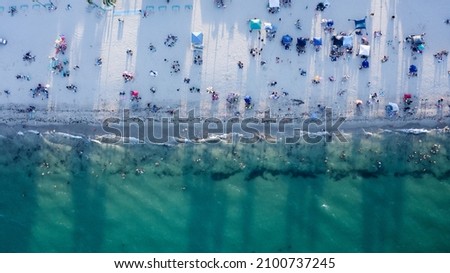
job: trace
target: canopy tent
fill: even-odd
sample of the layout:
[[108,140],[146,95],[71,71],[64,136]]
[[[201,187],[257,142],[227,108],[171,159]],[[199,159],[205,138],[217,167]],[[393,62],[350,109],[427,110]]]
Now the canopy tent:
[[249,21],[249,24],[250,30],[260,30],[261,28],[262,23],[260,19],[254,18]]
[[364,17],[363,19],[358,20],[352,19],[348,19],[348,21],[354,21],[355,27],[354,25],[354,30],[360,30],[365,29],[366,31],[366,18],[368,17]]
[[281,42],[284,46],[288,46],[292,43],[293,39],[290,35],[284,35],[281,40]]
[[191,43],[195,45],[199,45],[203,44],[203,33],[201,32],[192,32],[191,35]]
[[280,0],[269,0],[269,8],[279,8],[280,6]]
[[264,22],[264,28],[266,31],[275,32],[277,29],[277,27],[271,23],[269,22]]
[[425,44],[423,43],[425,42],[422,35],[413,35],[412,38],[412,43],[415,45]]
[[366,29],[366,18],[359,20],[354,20],[355,25],[355,29]]
[[301,47],[305,47],[307,43],[308,39],[300,37],[301,38],[297,38],[297,42],[296,46]]
[[359,55],[365,57],[366,57],[370,56],[370,46],[368,45],[360,45],[359,50]]
[[321,46],[322,44],[322,38],[320,37],[314,37],[313,40],[313,45],[316,46]]
[[334,46],[340,47],[343,46],[344,37],[341,35],[334,35],[332,38],[332,42]]
[[351,36],[344,36],[343,39],[343,46],[347,48],[352,48],[353,46],[353,37]]

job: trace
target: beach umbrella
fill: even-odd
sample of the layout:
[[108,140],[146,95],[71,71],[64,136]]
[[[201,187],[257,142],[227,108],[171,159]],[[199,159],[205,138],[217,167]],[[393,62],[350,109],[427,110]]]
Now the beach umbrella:
[[261,28],[262,23],[260,19],[254,18],[249,21],[249,24],[250,30],[260,30]]
[[251,104],[251,100],[252,100],[251,96],[248,96],[248,95],[244,97],[244,100],[246,104]]
[[419,44],[417,47],[418,50],[423,51],[425,48],[424,44]]
[[363,60],[361,67],[362,66],[364,68],[369,68],[369,62],[367,59]]
[[418,68],[414,65],[410,65],[409,69],[409,73],[417,73],[418,72]]
[[292,43],[293,38],[289,35],[284,35],[281,40],[281,42],[284,46],[289,45]]
[[138,97],[139,96],[139,92],[135,90],[132,90],[131,92],[131,96],[134,97]]
[[358,99],[359,100],[355,100],[355,104],[358,106],[363,104],[363,101]]
[[196,45],[200,45],[203,44],[203,33],[201,32],[192,32],[191,35],[191,43]]

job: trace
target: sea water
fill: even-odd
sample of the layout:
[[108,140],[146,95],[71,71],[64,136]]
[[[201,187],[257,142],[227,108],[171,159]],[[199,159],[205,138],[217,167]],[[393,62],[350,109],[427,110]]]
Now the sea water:
[[260,142],[252,144],[233,143],[199,144],[188,143],[169,146],[142,144],[130,145],[108,144],[63,134],[43,134],[33,131],[0,137],[0,251],[5,252],[450,252],[450,133],[435,130],[430,131],[382,131],[346,134],[347,142],[334,141],[315,144],[298,143],[291,145]]

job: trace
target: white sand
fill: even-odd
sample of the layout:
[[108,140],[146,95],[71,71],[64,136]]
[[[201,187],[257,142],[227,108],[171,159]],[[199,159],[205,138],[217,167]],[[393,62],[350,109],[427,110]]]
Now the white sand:
[[[27,122],[28,114],[16,112],[31,105],[38,107],[34,119],[62,122],[99,120],[131,106],[129,91],[138,90],[142,98],[138,108],[144,109],[148,102],[163,107],[162,112],[168,108],[199,109],[202,116],[224,116],[233,114],[227,112],[226,99],[228,93],[235,92],[241,95],[240,114],[251,115],[271,107],[273,114],[299,116],[315,110],[318,104],[332,107],[335,114],[357,119],[379,119],[384,117],[384,107],[389,102],[395,102],[402,106],[403,92],[412,93],[417,112],[409,119],[438,118],[448,116],[450,100],[448,66],[448,58],[439,64],[432,54],[450,46],[450,26],[443,23],[449,16],[449,0],[435,0],[430,4],[416,0],[407,1],[351,0],[330,1],[332,5],[323,12],[314,11],[318,1],[292,0],[292,7],[282,7],[279,13],[269,14],[266,9],[267,0],[224,0],[228,7],[221,9],[216,7],[213,0],[171,0],[169,5],[165,0],[119,0],[116,8],[98,17],[95,10],[87,12],[87,1],[53,0],[58,10],[50,12],[42,7],[38,10],[33,9],[31,1],[0,0],[0,37],[8,39],[8,45],[0,47],[0,96],[1,118],[3,122]],[[330,62],[331,35],[324,32],[320,23],[322,18],[333,19],[336,32],[352,32],[354,24],[347,18],[360,19],[367,15],[368,40],[371,46],[370,69],[358,70],[362,58],[354,55]],[[66,78],[51,72],[49,58],[55,54],[55,41],[61,33],[68,40],[68,51],[58,59],[68,58],[70,68],[79,64],[79,69]],[[279,28],[275,40],[260,42],[256,31],[250,33],[247,20],[255,17],[275,25]],[[194,65],[190,37],[192,31],[204,32],[203,66]],[[425,32],[426,47],[424,53],[413,59],[409,45],[403,41],[406,36]],[[324,42],[320,52],[315,52],[312,45],[307,46],[306,53],[298,56],[295,47],[295,38],[320,36]],[[366,101],[373,92],[378,92],[380,102],[371,107],[364,106],[362,116],[356,117],[354,100],[359,99]],[[32,98],[30,90],[40,84],[50,84],[49,99]],[[295,37],[290,50],[285,50],[279,42],[284,33]],[[245,111],[242,97],[251,94],[257,111]],[[164,42],[168,34],[179,36],[175,47],[165,47]],[[214,87],[221,98],[213,103],[205,88],[210,86]],[[136,11],[149,5],[155,6],[155,11],[144,18]],[[418,77],[407,78],[409,64],[415,64],[419,69]],[[289,96],[274,100],[268,99],[272,91],[289,92]],[[22,62],[22,55],[28,51],[37,56],[34,63]],[[131,71],[136,76],[132,82],[124,83],[122,76],[123,71]],[[170,74],[170,65],[177,60],[181,65],[181,73]],[[252,47],[263,48],[262,54],[254,58],[248,53]],[[7,13],[9,5],[16,5],[19,11],[14,17]],[[299,106],[290,106],[290,99],[301,99],[306,103]],[[322,82],[316,86],[310,81],[316,74],[323,78]],[[65,86],[73,83],[78,86],[78,93],[67,90]],[[441,111],[434,105],[441,96],[445,100]],[[15,74],[30,75],[30,81],[16,79]],[[96,57],[103,57],[102,67],[94,66]],[[302,30],[297,30],[294,24],[298,18],[302,21]],[[201,93],[190,93],[189,87],[200,87]],[[150,42],[158,49],[152,53],[147,49]],[[158,70],[158,77],[150,77],[149,70]],[[355,52],[361,36],[354,35]],[[374,38],[373,31],[382,31],[382,37]],[[307,76],[300,76],[299,68],[307,70]],[[346,83],[339,80],[345,75],[351,76]],[[385,54],[390,60],[384,64],[380,61]],[[133,56],[126,56],[126,49],[134,50]],[[238,69],[237,61],[244,62],[244,69]],[[267,85],[272,81],[279,82],[274,88]],[[149,115],[146,111],[136,111],[137,115]],[[183,82],[185,77],[191,78],[190,85]],[[121,91],[126,91],[125,99],[118,96]],[[28,4],[28,10],[20,9],[21,4]],[[149,90],[152,86],[158,90],[154,95]],[[336,81],[328,82],[328,76],[334,76]],[[167,6],[167,11],[159,10],[158,6]],[[338,96],[339,90],[346,90],[343,96]],[[185,5],[193,5],[193,10],[186,9]],[[263,67],[259,63],[263,60],[268,63]],[[124,23],[120,24],[117,18],[124,18]],[[2,90],[9,90],[12,94],[6,95]],[[69,2],[73,9],[65,10]],[[180,6],[180,10],[173,10],[172,6]],[[276,57],[280,57],[280,63],[276,63]]]

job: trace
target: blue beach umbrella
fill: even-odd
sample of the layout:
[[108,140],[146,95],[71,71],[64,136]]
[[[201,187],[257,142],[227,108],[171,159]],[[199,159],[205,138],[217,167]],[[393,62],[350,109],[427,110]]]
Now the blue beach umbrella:
[[281,42],[284,46],[289,45],[292,43],[293,39],[290,35],[284,35],[281,40]]
[[203,33],[201,32],[192,32],[191,35],[191,43],[196,45],[200,45],[203,44]]
[[409,72],[412,73],[417,73],[418,71],[418,70],[417,66],[413,65],[412,64],[409,68]]
[[369,62],[366,58],[362,63],[362,67],[365,68],[369,68]]

